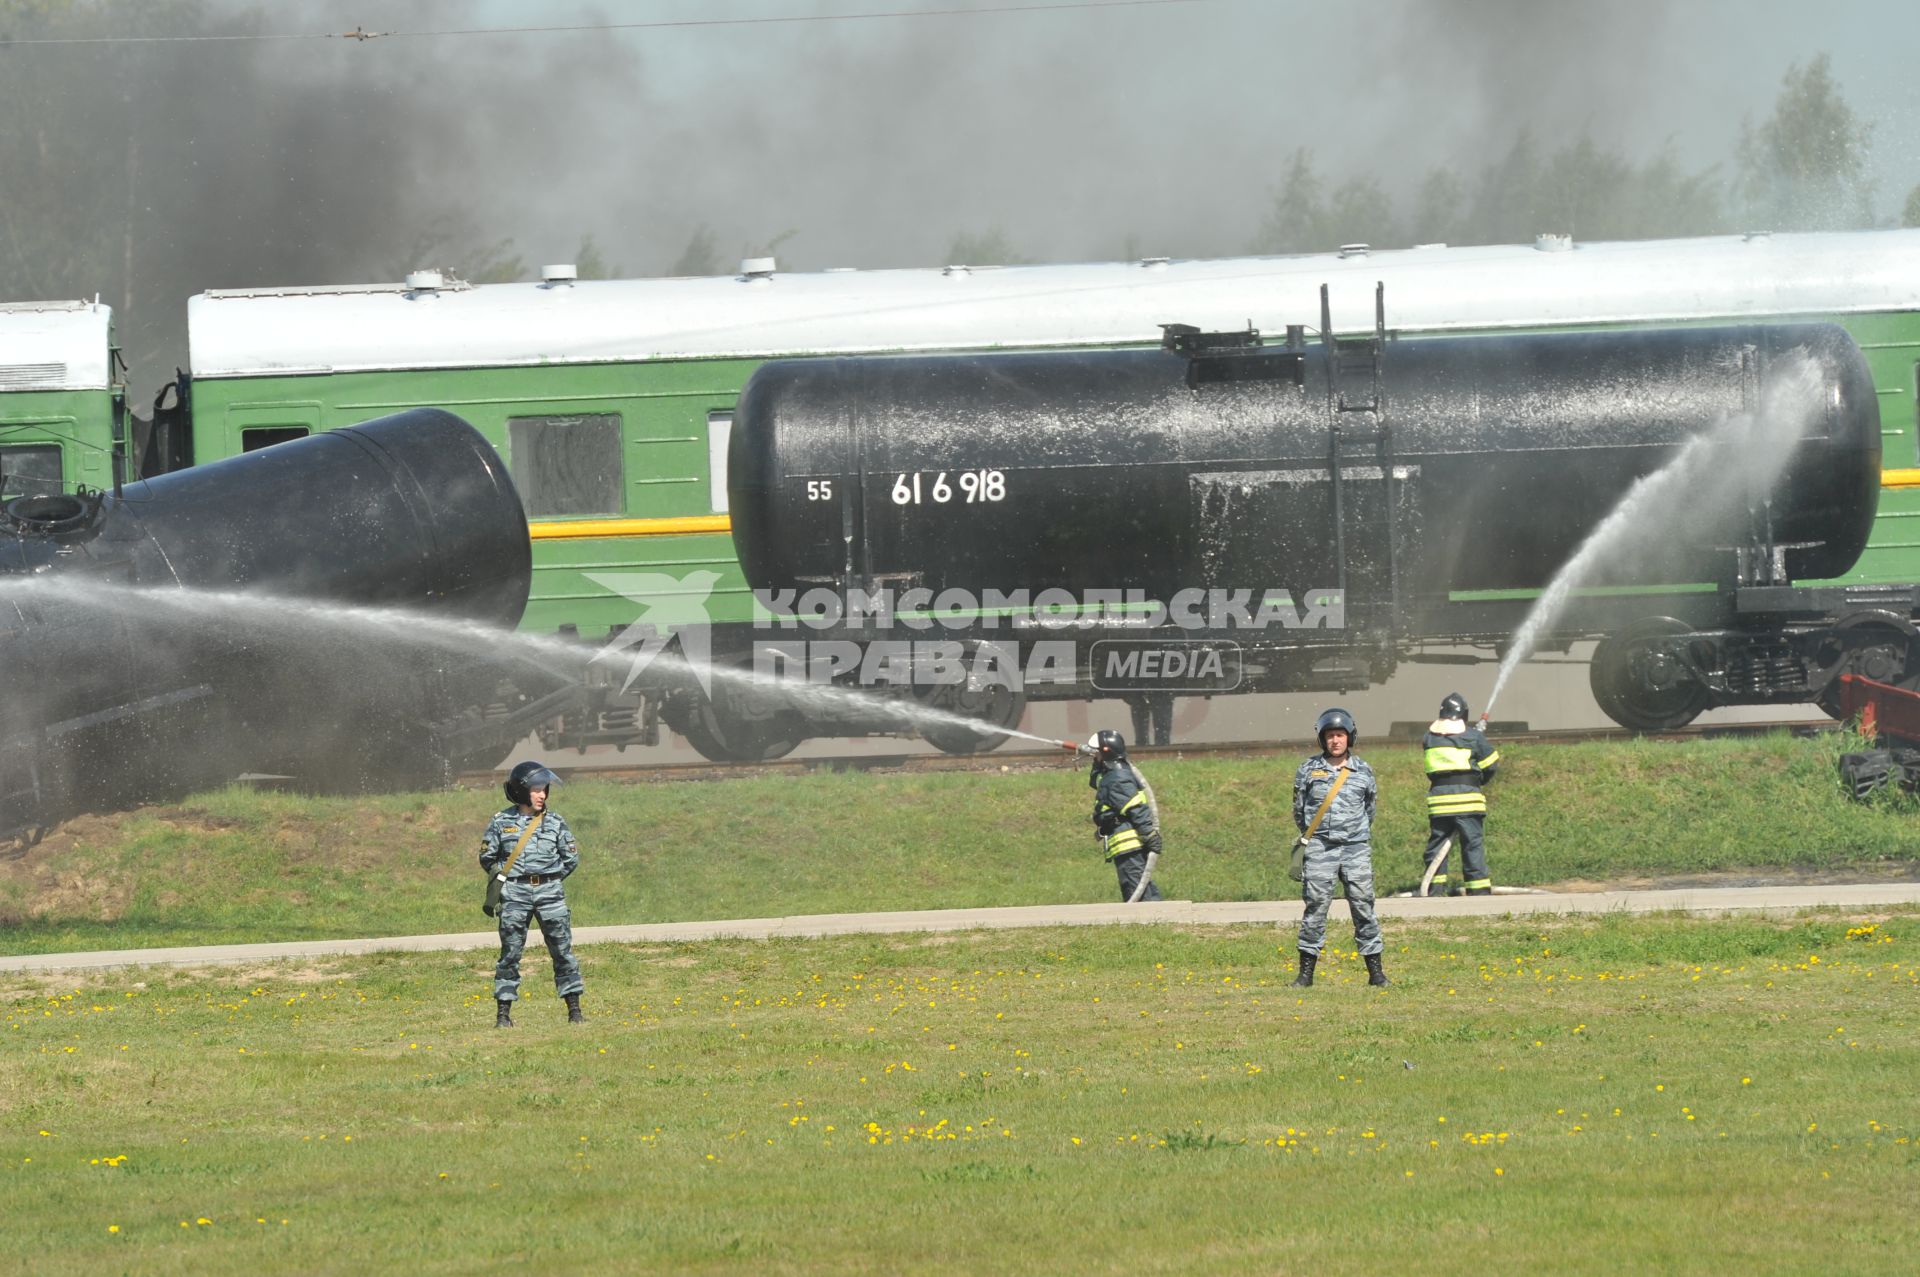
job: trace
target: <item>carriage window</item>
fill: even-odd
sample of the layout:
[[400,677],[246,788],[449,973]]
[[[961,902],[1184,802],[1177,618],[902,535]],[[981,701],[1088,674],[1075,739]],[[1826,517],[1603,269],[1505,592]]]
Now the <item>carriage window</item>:
[[509,418],[509,467],[529,517],[624,513],[621,423],[619,414],[580,415]]
[[717,513],[728,513],[727,481],[728,477],[727,461],[732,419],[732,411],[716,411],[708,413],[708,430],[710,490],[711,509]]
[[271,426],[242,429],[242,452],[253,452],[281,443],[305,437],[310,433],[306,426]]
[[10,500],[17,497],[60,493],[63,486],[63,471],[61,451],[58,445],[15,445],[0,447],[0,500]]

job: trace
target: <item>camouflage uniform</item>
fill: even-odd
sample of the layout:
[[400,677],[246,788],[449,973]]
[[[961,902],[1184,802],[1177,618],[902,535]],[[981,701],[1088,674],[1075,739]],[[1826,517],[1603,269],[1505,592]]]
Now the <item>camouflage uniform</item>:
[[[530,923],[537,918],[553,962],[556,993],[563,998],[584,991],[580,967],[573,953],[570,913],[561,882],[576,869],[579,859],[575,841],[563,818],[549,809],[540,828],[529,838],[503,887],[497,920],[501,946],[494,982],[496,1001],[509,1003],[518,997],[521,961]],[[529,821],[541,818],[523,813],[519,806],[510,806],[493,816],[484,834],[479,864],[490,875],[496,873],[512,854]]]
[[[1358,949],[1363,956],[1381,954],[1384,945],[1375,914],[1370,832],[1377,800],[1377,784],[1370,765],[1349,754],[1350,774],[1307,844],[1302,892],[1305,909],[1299,929],[1298,948],[1303,954],[1317,956],[1322,948],[1336,879],[1343,880]],[[1304,833],[1339,772],[1323,752],[1303,761],[1294,778],[1293,817],[1297,830]]]

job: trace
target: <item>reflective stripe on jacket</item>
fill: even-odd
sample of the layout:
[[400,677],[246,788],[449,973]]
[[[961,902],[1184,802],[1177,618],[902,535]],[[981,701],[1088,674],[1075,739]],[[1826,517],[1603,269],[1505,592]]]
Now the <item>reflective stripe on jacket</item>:
[[1143,849],[1147,837],[1153,830],[1153,813],[1144,790],[1128,763],[1117,763],[1101,773],[1097,780],[1093,817],[1097,830],[1104,838],[1105,856],[1108,860]]
[[1434,721],[1423,738],[1424,766],[1430,786],[1427,802],[1429,814],[1435,816],[1485,813],[1488,807],[1480,788],[1494,773],[1500,756],[1481,731],[1459,719]]

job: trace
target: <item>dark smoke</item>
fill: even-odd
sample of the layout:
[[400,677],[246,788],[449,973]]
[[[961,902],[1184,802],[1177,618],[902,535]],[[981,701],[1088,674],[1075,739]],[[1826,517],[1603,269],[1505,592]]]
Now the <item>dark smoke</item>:
[[[139,400],[183,362],[185,299],[206,288],[380,281],[432,265],[475,279],[525,277],[542,262],[598,259],[605,273],[657,275],[684,261],[722,270],[776,243],[784,267],[940,265],[955,246],[990,245],[1031,261],[1244,253],[1258,242],[1291,157],[1304,148],[1329,192],[1362,181],[1311,241],[1346,238],[1339,224],[1384,199],[1407,238],[1498,239],[1593,225],[1662,233],[1632,211],[1583,209],[1615,169],[1668,157],[1672,190],[1704,172],[1727,178],[1744,117],[1764,118],[1788,66],[1871,28],[1892,49],[1920,9],[1866,6],[1874,15],[1626,0],[1597,6],[1472,0],[1319,5],[1250,0],[1148,8],[662,30],[273,42],[8,47],[4,41],[56,35],[180,35],[547,26],[858,11],[834,0],[681,0],[644,6],[442,0],[284,5],[221,0],[0,0],[0,299],[99,295],[116,306]],[[1586,138],[1586,183],[1530,208],[1477,197],[1489,169],[1552,156]],[[1453,219],[1415,216],[1422,194],[1455,197]],[[1909,171],[1882,186],[1895,203],[1914,179]]]

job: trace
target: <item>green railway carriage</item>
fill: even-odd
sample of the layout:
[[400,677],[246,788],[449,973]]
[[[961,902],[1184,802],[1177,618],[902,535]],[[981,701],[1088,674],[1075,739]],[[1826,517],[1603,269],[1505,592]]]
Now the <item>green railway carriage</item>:
[[111,309],[81,300],[0,304],[0,501],[73,492],[80,488],[105,489],[115,481],[114,447],[126,426],[124,387],[118,378]]
[[[1886,471],[1875,533],[1844,583],[1920,582],[1920,451],[1916,451],[1916,369],[1920,367],[1920,230],[1588,244],[1546,235],[1533,245],[1366,250],[1300,257],[780,274],[770,259],[744,262],[738,277],[583,282],[567,267],[548,268],[541,283],[471,286],[429,271],[392,285],[215,291],[189,301],[190,376],[181,393],[192,427],[181,461],[203,462],[410,407],[441,406],[470,419],[505,456],[528,507],[536,571],[524,627],[603,643],[643,616],[663,577],[686,582],[716,624],[745,625],[754,610],[729,534],[724,457],[732,412],[742,384],[764,360],[796,356],[1140,345],[1156,341],[1161,324],[1272,331],[1319,320],[1321,286],[1328,286],[1335,332],[1372,329],[1376,285],[1384,285],[1389,328],[1404,336],[1825,320],[1844,325],[1866,353],[1881,403]],[[659,708],[645,702],[610,705],[569,740],[641,740]]]

